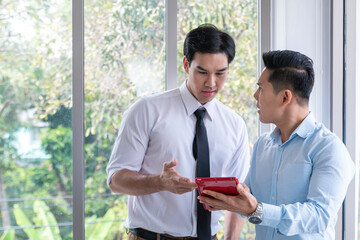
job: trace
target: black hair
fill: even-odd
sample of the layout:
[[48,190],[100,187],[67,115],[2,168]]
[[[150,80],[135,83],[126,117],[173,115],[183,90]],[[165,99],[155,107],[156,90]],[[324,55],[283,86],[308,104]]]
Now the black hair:
[[312,59],[303,54],[295,51],[287,50],[278,51],[270,51],[263,54],[263,58],[264,64],[267,69],[272,70],[272,72],[269,77],[269,81],[272,85],[276,94],[280,91],[287,88],[293,91],[299,104],[303,105],[308,104],[310,95],[314,84],[314,74],[313,63]]
[[187,34],[184,42],[183,51],[184,55],[187,59],[190,65],[193,59],[196,52],[203,53],[226,53],[228,60],[229,65],[235,57],[235,44],[233,38],[228,34],[224,32],[217,29],[218,28],[211,24],[203,24],[192,30]]

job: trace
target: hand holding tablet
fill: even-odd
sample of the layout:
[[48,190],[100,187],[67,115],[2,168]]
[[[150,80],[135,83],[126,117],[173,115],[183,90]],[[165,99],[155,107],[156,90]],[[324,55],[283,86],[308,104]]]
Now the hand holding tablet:
[[[207,196],[207,195],[203,193],[203,190],[210,190],[222,193],[228,195],[238,195],[237,187],[238,181],[239,180],[235,177],[206,177],[202,178],[196,178],[195,181],[196,184],[200,195]],[[204,208],[208,210],[209,208],[210,207],[206,204],[204,204]]]

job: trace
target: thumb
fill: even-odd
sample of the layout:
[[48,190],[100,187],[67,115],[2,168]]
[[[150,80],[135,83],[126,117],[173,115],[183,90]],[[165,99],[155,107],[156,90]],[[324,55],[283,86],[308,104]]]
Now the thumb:
[[250,199],[254,197],[252,195],[249,191],[248,187],[246,185],[238,184],[237,186],[237,190],[239,194],[239,196],[246,199]]
[[165,162],[164,165],[165,168],[171,168],[176,166],[177,164],[177,159],[175,158],[171,161]]
[[238,184],[237,185],[237,190],[240,195],[246,195],[247,191],[245,187],[240,183]]
[[245,191],[250,192],[249,186],[248,188],[244,183],[239,183],[243,188]]

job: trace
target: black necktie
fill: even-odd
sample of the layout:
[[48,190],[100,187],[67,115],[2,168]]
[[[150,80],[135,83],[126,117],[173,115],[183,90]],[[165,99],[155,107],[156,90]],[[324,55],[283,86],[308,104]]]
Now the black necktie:
[[[197,159],[196,170],[196,177],[210,177],[209,154],[209,149],[206,129],[204,125],[203,118],[206,110],[201,110],[199,109],[195,111],[195,115],[197,119],[196,126],[196,131],[194,140],[193,145],[193,154],[196,161]],[[203,204],[201,204],[196,198],[197,204],[197,235],[199,240],[211,240],[211,213],[203,208]],[[198,197],[198,191],[197,194]]]

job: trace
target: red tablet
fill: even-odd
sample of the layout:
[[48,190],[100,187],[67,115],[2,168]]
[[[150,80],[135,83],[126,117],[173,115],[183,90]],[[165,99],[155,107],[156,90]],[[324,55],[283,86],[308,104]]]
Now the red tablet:
[[[207,196],[202,191],[206,189],[222,193],[228,195],[238,195],[238,192],[236,187],[238,183],[238,179],[235,177],[207,177],[203,178],[196,178],[195,180],[200,195],[202,195]],[[209,207],[207,204],[203,204],[205,209],[209,209]]]

